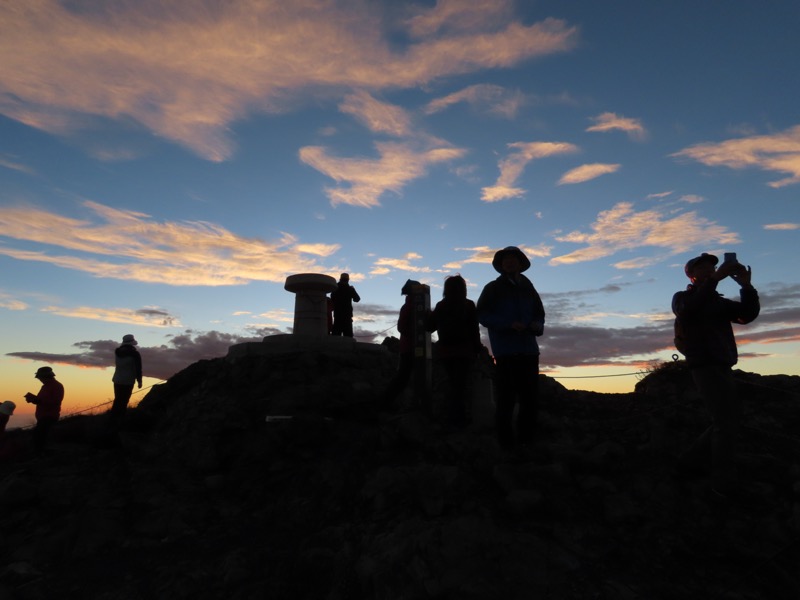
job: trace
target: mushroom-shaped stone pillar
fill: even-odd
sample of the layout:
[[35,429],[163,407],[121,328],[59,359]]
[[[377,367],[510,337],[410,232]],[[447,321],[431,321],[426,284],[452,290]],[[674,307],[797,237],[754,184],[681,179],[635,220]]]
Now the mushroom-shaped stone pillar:
[[326,294],[337,289],[337,284],[334,278],[325,274],[303,273],[288,276],[283,287],[288,291],[295,293],[295,306],[293,334],[306,335],[320,337],[328,335],[328,315]]

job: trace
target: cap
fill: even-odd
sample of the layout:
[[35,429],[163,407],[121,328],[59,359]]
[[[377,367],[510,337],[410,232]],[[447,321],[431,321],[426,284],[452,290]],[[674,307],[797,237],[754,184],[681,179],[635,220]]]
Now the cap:
[[718,258],[714,255],[706,253],[702,253],[701,255],[691,259],[685,264],[685,273],[688,277],[692,277],[692,272],[695,266],[702,263],[707,262],[713,265],[715,265],[719,262]]
[[492,265],[497,272],[502,273],[502,259],[508,254],[514,254],[518,259],[520,263],[520,272],[526,271],[531,265],[530,261],[522,251],[518,247],[512,246],[508,246],[496,252],[492,261]]

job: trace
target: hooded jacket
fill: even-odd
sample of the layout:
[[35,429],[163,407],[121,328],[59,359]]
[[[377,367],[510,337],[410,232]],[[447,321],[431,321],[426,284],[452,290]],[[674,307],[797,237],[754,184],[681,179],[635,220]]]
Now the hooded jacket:
[[[544,331],[545,311],[539,295],[532,283],[526,276],[520,275],[516,283],[504,274],[485,286],[477,302],[478,321],[488,329],[492,352],[495,357],[518,354],[539,355],[539,349],[536,337]],[[524,323],[528,328],[524,331],[516,331],[511,327],[514,322]]]
[[676,338],[681,337],[681,351],[685,356],[689,367],[696,367],[713,365],[734,366],[738,361],[738,353],[731,323],[747,324],[756,319],[760,311],[760,302],[756,289],[750,286],[740,288],[740,302],[725,298],[717,292],[717,281],[710,279],[698,285],[690,284],[685,291],[678,292],[673,296],[672,309],[676,317]]
[[128,344],[123,344],[115,350],[115,361],[116,367],[112,380],[115,384],[124,385],[132,385],[137,381],[141,386],[142,378],[142,365],[141,356],[137,349],[132,345]]

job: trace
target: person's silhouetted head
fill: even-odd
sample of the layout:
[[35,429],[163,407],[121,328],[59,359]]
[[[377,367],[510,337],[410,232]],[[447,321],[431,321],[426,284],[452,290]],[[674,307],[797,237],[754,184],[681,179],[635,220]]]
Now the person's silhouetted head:
[[347,273],[341,273],[339,282],[340,281],[342,283],[348,283],[350,278],[349,274]]
[[517,247],[509,246],[496,252],[492,262],[492,265],[496,271],[502,274],[511,274],[515,275],[524,272],[530,267],[531,263],[524,253]]
[[35,378],[42,380],[46,380],[55,377],[55,374],[50,366],[46,366],[38,369],[35,374]]
[[0,414],[1,414],[11,417],[17,405],[12,401],[8,400],[0,403]]
[[714,274],[715,268],[719,261],[716,256],[706,253],[702,253],[701,255],[691,259],[685,264],[685,273],[693,282],[702,281]]
[[454,300],[459,299],[466,299],[467,295],[467,287],[465,279],[459,274],[447,277],[444,282],[443,291],[443,297],[445,298]]
[[401,289],[401,295],[410,295],[412,292],[414,287],[421,284],[417,281],[408,279],[405,283]]

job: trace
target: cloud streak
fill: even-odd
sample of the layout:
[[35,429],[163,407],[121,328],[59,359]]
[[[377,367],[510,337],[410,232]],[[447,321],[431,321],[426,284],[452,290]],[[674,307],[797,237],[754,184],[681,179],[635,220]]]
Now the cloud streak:
[[[600,213],[588,232],[576,231],[556,237],[557,241],[569,243],[582,244],[584,247],[567,254],[554,257],[549,261],[550,265],[572,264],[600,259],[624,251],[634,251],[647,246],[661,248],[669,255],[683,253],[698,245],[731,245],[740,243],[738,235],[700,216],[695,211],[674,215],[663,209],[653,209],[636,212],[632,203],[620,202],[610,209]],[[632,268],[631,264],[624,262],[617,268]]]
[[558,142],[515,142],[508,145],[512,152],[499,162],[500,175],[494,185],[482,188],[482,200],[489,203],[522,196],[526,191],[516,186],[518,180],[522,175],[525,168],[531,161],[551,156],[574,153],[578,151],[578,147],[570,143]]
[[565,173],[558,181],[558,185],[582,183],[594,179],[603,175],[617,172],[621,165],[617,164],[593,163],[577,167]]
[[0,113],[27,125],[67,136],[98,118],[131,119],[149,131],[187,147],[210,161],[228,160],[236,149],[227,127],[253,112],[285,113],[310,93],[333,95],[347,89],[412,89],[440,78],[486,69],[509,67],[529,59],[567,51],[576,45],[577,29],[555,18],[528,25],[515,20],[508,3],[471,3],[467,11],[452,2],[440,2],[432,9],[410,4],[411,16],[396,26],[409,40],[398,47],[385,24],[390,6],[372,2],[335,3],[322,0],[297,0],[289,3],[279,0],[214,2],[198,0],[166,4],[158,0],[104,4],[34,0],[24,4],[2,3],[0,14]]
[[255,281],[283,282],[291,272],[325,272],[315,258],[333,254],[340,247],[336,244],[302,244],[294,236],[284,233],[281,239],[273,241],[238,236],[220,226],[205,222],[157,222],[141,212],[115,209],[92,201],[84,201],[82,205],[89,217],[77,219],[27,206],[0,207],[0,236],[19,241],[41,243],[45,249],[34,251],[0,245],[0,254],[19,260],[42,262],[100,277],[181,286],[195,285],[204,286],[240,285]]
[[585,130],[588,132],[606,132],[618,130],[626,133],[631,139],[639,141],[646,139],[647,135],[647,131],[644,127],[639,119],[628,118],[609,112],[605,112],[591,119],[596,123]]
[[709,166],[722,166],[734,169],[756,168],[761,170],[788,174],[788,177],[770,182],[766,185],[775,188],[780,188],[790,185],[800,183],[800,124],[782,132],[770,135],[752,136],[727,140],[717,143],[703,143],[691,146],[671,155],[676,158],[688,158]]

